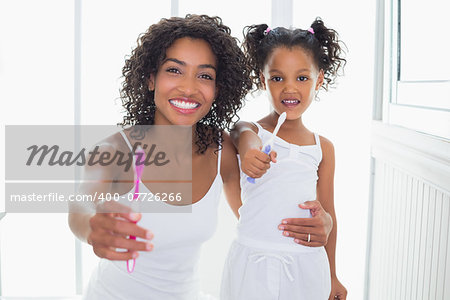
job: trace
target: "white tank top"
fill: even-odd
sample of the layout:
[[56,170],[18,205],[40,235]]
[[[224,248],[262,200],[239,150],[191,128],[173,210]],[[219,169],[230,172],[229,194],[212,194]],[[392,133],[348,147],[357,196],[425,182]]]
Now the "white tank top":
[[[143,213],[138,225],[152,231],[154,235],[153,241],[154,249],[150,252],[140,252],[134,270],[131,274],[127,273],[126,261],[113,261],[101,259],[97,269],[91,278],[85,299],[160,299],[168,300],[175,299],[179,300],[184,299],[188,300],[199,299],[199,279],[197,273],[198,262],[202,243],[210,238],[216,230],[217,220],[217,210],[222,188],[222,181],[220,173],[221,155],[221,150],[218,150],[217,174],[211,186],[203,198],[190,206],[191,212],[186,212],[186,206],[176,206],[161,202],[157,204],[169,206],[171,213]],[[140,182],[140,192],[151,192],[144,184]],[[120,132],[131,150],[131,145],[124,133]],[[134,189],[128,193],[134,193]]]
[[[297,205],[307,201],[316,199],[316,186],[318,178],[317,171],[322,158],[322,154],[319,136],[314,134],[316,144],[303,146],[289,143],[276,136],[273,149],[277,152],[277,162],[272,164],[266,173],[253,184],[247,181],[247,175],[241,172],[241,193],[243,204],[239,210],[240,217],[238,225],[238,235],[243,237],[278,245],[282,248],[297,251],[301,245],[294,243],[292,239],[283,236],[278,226],[284,218],[300,218],[311,217],[309,210],[300,209]],[[261,139],[263,144],[270,139],[272,133],[264,129],[259,124],[255,123],[258,128],[258,135]]]

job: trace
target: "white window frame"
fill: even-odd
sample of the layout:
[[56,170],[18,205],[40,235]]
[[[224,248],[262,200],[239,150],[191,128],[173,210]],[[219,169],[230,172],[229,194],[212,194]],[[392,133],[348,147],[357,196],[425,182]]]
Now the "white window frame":
[[[377,49],[383,51],[383,60],[379,59],[378,61],[383,63],[384,68],[383,85],[382,113],[381,118],[376,118],[392,125],[397,125],[449,140],[450,138],[450,110],[446,104],[450,102],[450,80],[408,81],[400,81],[399,48],[400,10],[400,0],[385,0],[383,6],[384,16],[383,20],[379,19],[379,22],[384,22],[384,35],[383,46]],[[426,104],[422,101],[424,99],[428,100]]]

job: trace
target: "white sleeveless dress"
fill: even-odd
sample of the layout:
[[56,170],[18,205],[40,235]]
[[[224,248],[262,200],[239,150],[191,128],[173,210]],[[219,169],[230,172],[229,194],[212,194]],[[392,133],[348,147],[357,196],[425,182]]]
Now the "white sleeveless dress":
[[[199,290],[199,278],[197,272],[198,263],[202,244],[212,236],[216,229],[218,205],[222,189],[222,181],[220,173],[221,151],[218,150],[217,174],[209,190],[201,200],[191,205],[191,212],[186,212],[186,206],[175,206],[159,201],[159,205],[170,205],[171,213],[143,213],[138,225],[152,231],[154,235],[153,241],[154,249],[149,252],[141,252],[136,261],[135,270],[131,273],[127,273],[126,261],[112,261],[105,259],[101,259],[98,266],[92,275],[84,297],[89,300],[121,299],[128,300],[140,299],[173,300],[192,300],[203,299]],[[150,192],[144,184],[140,182],[140,192]],[[130,149],[132,148],[126,136],[121,132]],[[135,192],[133,188],[129,193]]]
[[[241,183],[243,204],[239,210],[240,218],[237,229],[237,238],[231,246],[224,268],[221,289],[221,300],[292,300],[327,300],[331,290],[331,279],[328,258],[324,247],[308,247],[295,243],[292,238],[284,237],[278,226],[284,218],[306,218],[311,217],[309,210],[303,210],[298,207],[300,203],[316,199],[316,186],[318,178],[317,171],[322,158],[322,154],[319,136],[315,134],[316,145],[302,146],[291,144],[276,136],[274,148],[277,153],[277,162],[272,164],[270,169],[262,177],[257,179],[255,184],[250,183],[246,180],[247,176],[241,170]],[[258,134],[264,144],[273,134],[256,123]]]

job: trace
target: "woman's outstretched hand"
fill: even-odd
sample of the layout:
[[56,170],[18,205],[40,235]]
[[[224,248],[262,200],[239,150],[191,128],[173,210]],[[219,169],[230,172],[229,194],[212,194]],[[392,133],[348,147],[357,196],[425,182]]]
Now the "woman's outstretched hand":
[[[133,212],[131,208],[111,201],[102,203],[97,206],[97,213],[89,219],[90,231],[87,241],[93,248],[94,253],[99,257],[111,260],[128,260],[138,257],[138,251],[151,251],[154,245],[149,242],[153,237],[153,233],[135,224],[141,219],[141,214]],[[147,240],[145,241],[136,241],[127,237],[134,236]],[[124,249],[128,250],[127,252],[117,251],[117,249]]]
[[327,243],[329,235],[333,227],[332,217],[324,209],[318,200],[307,201],[298,206],[302,209],[309,209],[313,218],[284,218],[278,228],[283,231],[284,236],[293,238],[296,243],[306,246],[315,247],[325,246]]

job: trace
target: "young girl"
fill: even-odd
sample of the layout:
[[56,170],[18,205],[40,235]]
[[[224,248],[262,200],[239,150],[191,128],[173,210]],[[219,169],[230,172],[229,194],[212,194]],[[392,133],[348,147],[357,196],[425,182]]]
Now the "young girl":
[[[280,299],[295,300],[346,299],[346,291],[336,277],[335,266],[336,224],[333,199],[334,149],[330,141],[307,129],[302,120],[302,116],[322,87],[326,90],[329,84],[333,83],[338,71],[346,61],[341,56],[340,42],[335,31],[324,26],[322,20],[316,19],[308,30],[279,28],[271,29],[265,24],[249,26],[246,30],[244,45],[248,61],[253,70],[253,80],[257,88],[267,90],[273,111],[256,123],[239,122],[232,132],[232,139],[238,150],[241,162],[241,183],[243,204],[239,210],[238,238],[232,245],[226,262],[221,290],[221,300]],[[299,211],[298,205],[314,199],[319,200],[326,211],[331,214],[334,224],[328,243],[325,247],[318,247],[316,232],[306,230],[301,237],[285,238],[293,226],[282,224],[278,227],[282,234],[275,227],[281,219],[289,217],[310,217],[316,213],[307,209]],[[279,132],[270,155],[263,153],[261,147],[270,139],[279,117],[284,111],[288,115]],[[247,177],[257,178],[255,183],[248,182]]]

